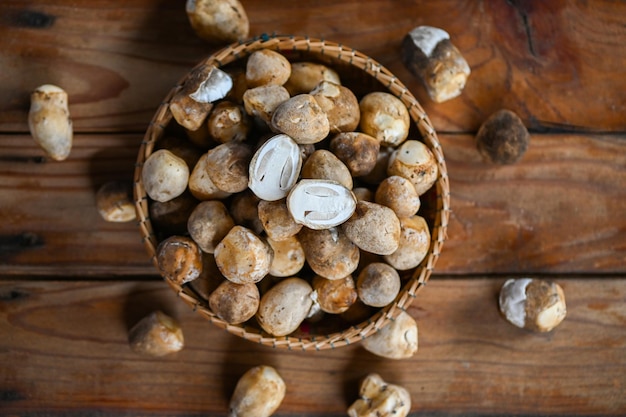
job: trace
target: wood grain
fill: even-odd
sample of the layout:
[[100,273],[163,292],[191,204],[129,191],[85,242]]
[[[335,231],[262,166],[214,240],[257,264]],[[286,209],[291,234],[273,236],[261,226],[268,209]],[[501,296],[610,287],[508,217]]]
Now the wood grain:
[[[447,241],[435,270],[439,274],[531,273],[610,274],[626,272],[626,156],[626,137],[622,135],[581,136],[577,135],[534,135],[528,152],[519,163],[508,166],[487,165],[479,158],[472,135],[444,135],[439,136],[446,158],[450,180],[452,211]],[[108,223],[100,218],[95,207],[95,192],[100,185],[110,180],[131,180],[141,135],[103,135],[78,135],[70,158],[63,162],[47,161],[28,135],[0,135],[0,216],[5,219],[0,236],[0,272],[4,275],[27,276],[89,276],[154,275],[137,226],[134,222],[122,224]]]
[[[503,1],[466,2],[457,0],[427,1],[332,1],[288,3],[276,0],[243,1],[251,22],[251,37],[270,33],[304,35],[341,42],[367,54],[387,67],[403,81],[421,102],[438,130],[448,132],[474,132],[492,112],[505,107],[519,113],[528,127],[536,131],[626,131],[626,89],[626,48],[625,3],[612,1],[577,2]],[[164,1],[136,0],[121,2],[28,1],[8,0],[0,3],[0,96],[0,131],[25,132],[30,92],[40,83],[57,83],[69,92],[72,117],[78,132],[128,131],[141,132],[145,129],[160,101],[174,84],[197,62],[220,46],[206,44],[197,38],[190,28],[182,4]],[[419,81],[409,73],[400,60],[400,44],[403,36],[416,25],[438,26],[447,31],[472,68],[472,74],[462,97],[441,104],[431,103]]]
[[[414,416],[451,415],[623,415],[626,411],[626,317],[626,280],[561,280],[567,299],[568,315],[564,322],[550,334],[535,334],[513,327],[498,315],[496,299],[502,279],[449,280],[433,279],[408,311],[419,322],[420,350],[412,359],[396,361],[376,357],[357,345],[324,352],[284,352],[243,340],[214,327],[176,298],[163,282],[0,282],[0,353],[3,371],[0,375],[0,414],[9,415],[198,415],[225,415],[228,399],[238,378],[253,365],[268,364],[276,367],[287,383],[287,395],[276,416],[318,416],[343,415],[349,404],[357,398],[357,382],[369,372],[378,372],[390,382],[401,384],[411,392]],[[181,352],[161,359],[143,358],[130,351],[127,342],[127,330],[142,317],[157,308],[177,318],[183,328],[186,346]]]

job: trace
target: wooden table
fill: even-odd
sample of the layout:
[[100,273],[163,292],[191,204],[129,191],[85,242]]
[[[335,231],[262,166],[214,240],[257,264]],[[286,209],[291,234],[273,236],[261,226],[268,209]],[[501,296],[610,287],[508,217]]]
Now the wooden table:
[[[387,380],[410,389],[414,416],[485,415],[626,415],[626,15],[626,3],[618,1],[345,1],[287,2],[272,0],[243,2],[251,21],[251,36],[267,33],[306,35],[337,41],[370,55],[396,74],[419,99],[438,132],[450,175],[452,210],[447,241],[431,281],[408,311],[419,322],[420,350],[411,360],[382,360],[356,345],[330,351],[308,352],[278,351],[242,340],[213,326],[178,300],[152,268],[135,223],[116,224],[103,221],[95,210],[94,193],[103,182],[131,179],[142,134],[161,100],[180,77],[216,48],[198,39],[189,27],[182,1],[42,1],[4,0],[0,5],[0,397],[0,415],[49,416],[224,415],[236,380],[250,367],[262,363],[277,367],[289,390],[277,416],[340,416],[357,397],[358,381],[369,372],[378,372]],[[446,29],[473,71],[462,97],[438,105],[429,100],[421,84],[400,62],[399,47],[404,34],[421,23]],[[511,326],[498,313],[496,297],[506,277],[537,276],[556,281],[565,289],[568,311],[567,319],[553,332],[538,335]],[[43,83],[55,83],[68,90],[75,131],[73,152],[65,162],[48,161],[30,137],[26,122],[31,90]],[[508,166],[485,165],[475,149],[474,132],[493,111],[506,107],[519,114],[532,134],[531,146],[521,162]],[[147,359],[129,351],[126,332],[138,319],[159,308],[181,321],[186,340],[185,350],[161,359]]]

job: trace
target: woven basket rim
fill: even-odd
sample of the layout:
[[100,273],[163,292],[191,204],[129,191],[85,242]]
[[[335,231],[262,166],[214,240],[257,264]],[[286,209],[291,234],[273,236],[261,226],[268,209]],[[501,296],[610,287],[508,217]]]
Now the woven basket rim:
[[[431,232],[431,245],[425,258],[413,272],[395,302],[381,309],[366,321],[336,333],[306,337],[274,337],[258,329],[243,325],[232,325],[217,317],[201,299],[187,286],[164,280],[178,296],[194,310],[218,327],[247,340],[271,347],[293,350],[318,350],[331,349],[356,343],[375,333],[408,308],[419,292],[429,279],[445,242],[450,210],[450,197],[448,176],[444,156],[435,131],[427,115],[419,103],[399,79],[377,61],[354,49],[335,42],[300,36],[265,35],[227,46],[199,62],[193,69],[206,65],[221,67],[243,58],[259,49],[270,49],[284,51],[301,51],[344,62],[366,72],[404,103],[424,142],[435,155],[439,170],[436,186],[436,214]],[[170,91],[158,107],[140,145],[134,172],[134,196],[139,228],[144,245],[155,267],[159,270],[156,256],[157,240],[149,216],[149,201],[142,183],[142,170],[144,162],[152,152],[156,141],[161,138],[172,117],[169,107],[170,100],[182,87],[190,73],[186,73]]]

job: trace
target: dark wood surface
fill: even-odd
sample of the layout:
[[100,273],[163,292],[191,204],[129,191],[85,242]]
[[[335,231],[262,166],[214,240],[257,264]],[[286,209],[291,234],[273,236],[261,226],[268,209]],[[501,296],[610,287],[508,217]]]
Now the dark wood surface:
[[[288,393],[277,416],[340,416],[356,398],[358,379],[373,371],[410,389],[413,405],[411,416],[626,415],[626,28],[626,3],[619,1],[324,1],[318,2],[242,1],[251,21],[251,37],[267,33],[305,35],[344,43],[373,57],[399,77],[421,102],[439,134],[450,176],[452,210],[446,243],[432,279],[409,309],[420,328],[420,350],[414,358],[401,361],[382,360],[366,352],[359,345],[323,352],[285,352],[246,342],[213,326],[181,302],[158,277],[145,251],[136,223],[108,224],[96,213],[94,193],[105,181],[132,178],[137,151],[147,124],[166,93],[195,63],[221,46],[204,44],[190,29],[182,1],[2,1],[0,8],[0,415],[103,415],[224,415],[237,377],[259,362],[274,365],[287,381]],[[445,103],[434,104],[400,61],[399,49],[403,34],[421,23],[445,28],[473,69],[463,96]],[[555,331],[537,335],[513,327],[498,315],[496,296],[505,279],[512,276],[543,276],[564,286],[569,315]],[[68,90],[76,134],[71,156],[61,163],[47,160],[29,136],[26,120],[31,89],[43,83],[56,83]],[[483,120],[500,107],[517,112],[531,132],[531,147],[519,163],[504,167],[484,164],[475,149],[474,134]],[[128,350],[127,331],[135,321],[158,307],[180,320],[187,340],[185,350],[163,359],[145,359]]]

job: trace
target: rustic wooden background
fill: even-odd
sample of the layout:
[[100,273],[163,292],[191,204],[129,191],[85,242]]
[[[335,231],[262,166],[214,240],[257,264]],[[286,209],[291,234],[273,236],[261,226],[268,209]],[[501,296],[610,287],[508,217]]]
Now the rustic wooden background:
[[[626,1],[427,1],[381,0],[297,2],[242,0],[250,19],[252,36],[267,33],[305,35],[341,42],[374,57],[402,80],[420,101],[439,133],[450,176],[452,213],[447,241],[431,281],[409,310],[420,326],[420,351],[410,360],[394,361],[378,359],[357,345],[326,352],[284,352],[243,341],[208,324],[173,295],[151,267],[136,224],[105,223],[95,211],[94,190],[113,179],[131,179],[141,136],[162,98],[184,73],[219,46],[206,44],[193,34],[184,11],[184,1],[144,0],[116,1],[45,1],[5,0],[0,3],[0,349],[0,414],[26,416],[225,415],[229,397],[239,376],[250,367],[263,362],[275,366],[287,381],[288,393],[277,416],[339,416],[356,399],[358,380],[371,371],[410,389],[414,416],[491,415],[626,415]],[[399,59],[400,40],[411,28],[423,24],[444,28],[471,65],[472,73],[462,96],[446,103],[434,104]],[[512,327],[498,315],[496,297],[503,280],[512,276],[537,276],[557,281],[565,289],[569,317],[550,334],[533,334]],[[44,82],[57,84],[68,90],[76,137],[71,157],[62,163],[47,160],[31,139],[26,125],[30,91]],[[486,165],[475,151],[473,136],[483,120],[502,107],[518,112],[533,135],[529,151],[519,163],[506,167]],[[158,307],[180,319],[187,342],[183,352],[158,360],[140,358],[129,350],[126,339],[129,326]]]

